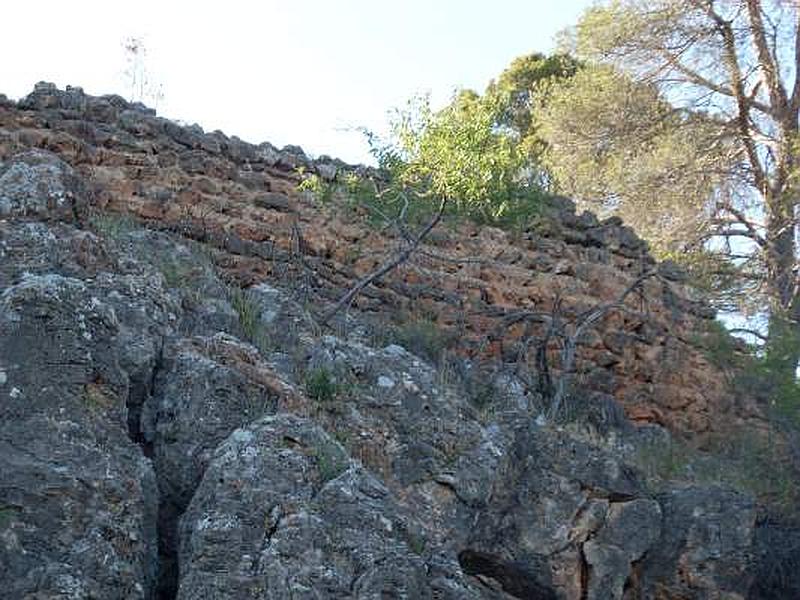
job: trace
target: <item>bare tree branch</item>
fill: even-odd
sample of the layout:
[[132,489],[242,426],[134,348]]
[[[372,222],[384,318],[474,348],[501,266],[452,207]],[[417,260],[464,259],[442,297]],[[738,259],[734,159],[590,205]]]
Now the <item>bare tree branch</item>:
[[762,194],[767,195],[768,183],[765,171],[760,161],[755,143],[750,133],[750,121],[749,106],[744,88],[744,83],[736,47],[736,38],[730,22],[726,20],[714,10],[713,0],[705,0],[706,12],[715,24],[718,32],[722,38],[725,60],[738,108],[737,120],[741,140],[747,154],[757,188]]
[[775,117],[782,118],[788,103],[786,93],[778,73],[777,65],[770,52],[765,32],[764,24],[761,13],[761,0],[746,0],[747,8],[751,25],[750,30],[753,43],[758,58],[762,78],[768,91],[771,105],[775,112]]
[[342,296],[332,308],[323,315],[320,324],[325,325],[341,310],[350,306],[356,297],[367,287],[408,260],[413,253],[426,237],[440,221],[447,205],[448,199],[444,196],[440,202],[437,212],[428,224],[401,250],[379,267],[362,278],[347,292]]

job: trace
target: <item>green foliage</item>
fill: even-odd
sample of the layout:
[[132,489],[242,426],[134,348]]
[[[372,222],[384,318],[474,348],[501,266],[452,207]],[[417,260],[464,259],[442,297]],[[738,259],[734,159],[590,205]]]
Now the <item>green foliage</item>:
[[797,471],[785,455],[781,441],[773,438],[766,433],[738,429],[715,434],[707,440],[707,448],[701,450],[688,441],[673,438],[655,441],[638,446],[633,457],[634,464],[643,471],[651,485],[657,488],[674,481],[724,485],[750,494],[760,501],[784,513],[796,513],[796,506],[800,496],[800,479]]
[[21,511],[20,508],[13,506],[0,506],[0,530],[1,530],[7,527],[16,519],[18,515]]
[[129,213],[121,213],[101,212],[97,211],[89,216],[89,223],[92,229],[101,236],[109,238],[114,240],[118,240],[130,233],[141,228],[138,222]]
[[521,57],[489,85],[484,96],[468,89],[457,92],[448,105],[438,111],[433,109],[427,96],[413,97],[405,107],[394,112],[388,138],[384,139],[367,130],[363,131],[383,175],[380,182],[360,179],[354,175],[343,174],[336,182],[325,182],[316,175],[307,176],[300,185],[301,190],[310,191],[320,202],[327,203],[337,198],[352,206],[366,211],[367,219],[375,225],[401,221],[412,226],[424,223],[434,214],[439,200],[448,198],[447,214],[509,228],[521,228],[537,215],[542,204],[548,197],[549,177],[541,167],[542,139],[532,126],[531,113],[533,93],[538,90],[541,98],[552,83],[573,76],[579,64],[566,55],[548,56],[533,54]]
[[339,448],[334,445],[328,447],[318,448],[314,450],[317,466],[322,483],[326,483],[331,480],[336,478],[347,469],[348,465],[347,458]]
[[418,98],[411,102],[406,110],[398,112],[393,126],[402,163],[395,163],[396,175],[407,185],[425,187],[436,197],[447,197],[462,211],[496,218],[502,215],[513,195],[517,175],[524,165],[523,160],[511,138],[494,128],[498,107],[491,101],[483,101],[475,92],[463,91],[456,95],[450,105],[438,112],[432,111],[428,97]]
[[246,341],[252,344],[262,352],[268,352],[272,346],[270,337],[261,320],[261,308],[258,297],[250,290],[246,290],[231,284],[227,289],[228,300],[237,315],[242,333]]
[[652,442],[639,446],[633,460],[636,466],[640,468],[648,479],[654,481],[671,481],[687,477],[688,473],[687,469],[690,463],[692,451],[688,445],[678,440],[670,438],[667,442]]
[[769,504],[786,513],[797,513],[797,504],[800,499],[800,479],[796,467],[786,455],[784,441],[773,434],[743,430],[738,430],[711,440],[717,444],[712,449],[712,459],[698,465],[699,476],[709,481],[723,483],[752,494],[761,501]]
[[479,380],[473,381],[469,388],[469,392],[468,400],[480,411],[484,411],[488,410],[495,400],[497,393],[493,380]]
[[787,365],[797,365],[797,357],[800,352],[800,328],[793,322],[773,317],[770,324],[769,340],[756,365],[755,373],[763,388],[762,394],[766,392],[770,408],[777,412],[777,417],[788,421],[791,426],[800,431],[800,382],[795,369],[787,369]]
[[764,307],[756,291],[757,281],[754,264],[749,261],[731,261],[725,251],[708,248],[694,248],[690,251],[669,249],[661,245],[654,249],[657,257],[661,260],[671,260],[685,269],[692,287],[701,292],[705,298],[718,310],[728,312],[736,311],[745,314],[756,314]]
[[546,146],[535,125],[534,118],[534,99],[541,104],[546,100],[553,85],[567,80],[574,76],[582,65],[568,54],[556,54],[549,56],[537,53],[517,57],[501,74],[496,81],[492,81],[487,88],[486,95],[498,99],[499,111],[497,118],[498,125],[510,129],[528,158],[528,168],[534,173],[542,171],[539,178],[540,185],[546,186],[548,177],[541,167],[541,158]]
[[402,346],[412,353],[438,364],[442,359],[446,350],[452,346],[456,340],[454,334],[443,329],[434,321],[424,318],[414,318],[394,328],[390,337],[392,342]]
[[740,340],[731,335],[720,321],[715,320],[705,323],[706,330],[692,340],[695,344],[703,349],[706,358],[720,370],[738,370],[745,366],[751,359],[747,352],[746,345]]
[[[324,180],[317,174],[309,174],[303,178],[297,186],[298,191],[310,192],[314,197],[318,201],[325,204],[330,202],[333,197],[335,190],[335,186]],[[304,173],[300,171],[301,177]]]
[[719,126],[709,117],[675,110],[655,86],[639,82],[609,66],[591,66],[581,69],[574,77],[549,86],[546,98],[539,99],[535,113],[537,130],[547,147],[543,163],[555,179],[557,190],[601,211],[609,207],[635,227],[661,252],[682,251],[707,231],[708,215],[702,209],[721,183],[720,174],[727,156],[727,145],[714,139],[712,133]]
[[104,414],[114,407],[118,400],[115,395],[111,390],[93,383],[85,386],[82,394],[82,398],[85,404],[90,411],[96,414]]
[[307,394],[311,399],[321,403],[329,403],[339,398],[342,392],[342,387],[336,380],[335,376],[326,368],[320,367],[309,370],[306,374],[304,380],[304,386]]
[[783,331],[773,330],[766,346],[751,345],[730,334],[720,321],[712,321],[707,323],[705,332],[694,337],[693,343],[702,349],[710,362],[730,376],[732,388],[741,396],[756,399],[766,410],[768,416],[779,420],[800,431],[800,382],[794,374],[785,372],[786,355],[797,352],[800,345],[797,330],[788,323]]
[[[580,200],[615,210],[663,252],[703,252],[713,249],[714,258],[725,258],[729,264],[718,279],[713,269],[705,272],[712,284],[724,284],[728,302],[739,284],[739,294],[773,315],[789,314],[800,299],[798,291],[786,291],[798,268],[797,242],[789,233],[797,228],[800,204],[797,124],[800,106],[789,97],[796,73],[784,67],[798,39],[796,26],[800,7],[791,3],[758,1],[742,4],[734,2],[692,2],[669,0],[606,0],[587,9],[574,31],[574,49],[589,66],[561,85],[549,99],[541,117],[543,137],[549,142],[548,162],[560,187]],[[779,350],[771,353],[773,375],[792,388],[800,352]]]
[[192,261],[190,257],[166,256],[168,257],[160,256],[153,258],[158,269],[162,273],[165,282],[169,288],[186,288],[191,287],[198,275],[198,269],[203,268]]
[[421,534],[405,529],[400,532],[409,550],[418,556],[423,556],[427,546],[427,541]]

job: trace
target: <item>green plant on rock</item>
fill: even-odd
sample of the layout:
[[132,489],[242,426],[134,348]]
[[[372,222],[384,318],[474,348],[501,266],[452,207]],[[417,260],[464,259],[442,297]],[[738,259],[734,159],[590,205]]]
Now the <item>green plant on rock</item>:
[[391,341],[402,346],[411,352],[438,364],[443,358],[445,351],[452,346],[455,341],[453,334],[440,327],[434,321],[424,318],[412,318],[412,319],[396,327],[390,337]]
[[250,290],[246,290],[234,285],[229,285],[227,291],[228,300],[233,308],[237,315],[242,333],[246,341],[252,344],[262,352],[270,351],[272,345],[269,335],[261,320],[261,308],[257,295]]
[[348,468],[347,456],[343,455],[340,449],[333,444],[329,447],[316,448],[313,452],[321,480],[323,484],[336,478]]
[[306,374],[304,380],[304,385],[306,393],[311,399],[321,403],[329,403],[339,398],[342,392],[342,387],[336,380],[330,370],[324,367],[310,369]]
[[427,545],[427,540],[420,534],[410,531],[406,531],[404,538],[409,550],[419,557],[424,556]]
[[197,266],[174,257],[166,257],[157,260],[157,267],[162,274],[165,282],[169,288],[190,288],[196,277],[196,272]]
[[707,438],[703,449],[696,447],[691,442],[673,437],[651,441],[638,447],[632,459],[634,464],[642,470],[651,485],[658,488],[668,482],[679,481],[698,483],[705,485],[723,485],[751,495],[760,502],[785,514],[797,516],[797,504],[800,499],[800,474],[787,458],[785,442],[769,431],[755,432],[741,428],[714,433]]
[[318,174],[313,174],[305,175],[301,170],[300,174],[303,178],[297,186],[297,189],[302,192],[309,192],[317,201],[325,204],[329,203],[332,199],[336,190],[336,186],[332,183],[324,181]]
[[724,370],[741,369],[748,359],[743,342],[731,335],[721,322],[715,320],[705,323],[705,331],[701,334],[693,336],[692,342],[702,349],[707,359],[717,367]]
[[117,240],[142,227],[133,216],[127,213],[118,213],[94,211],[89,218],[90,227],[97,233],[103,237]]
[[638,447],[633,458],[634,464],[641,469],[647,478],[652,481],[671,481],[684,478],[691,460],[692,449],[682,441],[670,438],[667,442],[661,440],[647,443]]
[[5,528],[13,522],[21,512],[21,508],[14,506],[0,506],[0,530]]

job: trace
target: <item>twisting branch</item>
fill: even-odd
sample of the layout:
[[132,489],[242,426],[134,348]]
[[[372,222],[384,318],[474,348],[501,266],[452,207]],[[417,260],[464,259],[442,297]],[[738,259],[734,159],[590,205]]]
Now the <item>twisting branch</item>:
[[560,355],[562,373],[559,378],[551,404],[548,418],[552,420],[558,417],[563,402],[566,396],[569,376],[574,371],[577,346],[577,342],[583,334],[612,311],[623,307],[625,301],[630,294],[640,289],[644,281],[657,275],[657,271],[650,271],[639,276],[635,281],[631,283],[615,301],[599,305],[577,317],[573,330],[570,335],[565,331],[563,336],[564,342]]
[[[520,323],[526,323],[526,328],[520,351],[517,357],[516,377],[528,390],[537,392],[545,398],[549,405],[546,411],[547,420],[555,420],[559,415],[568,392],[570,376],[574,372],[578,342],[584,334],[612,311],[625,309],[625,300],[633,293],[640,291],[645,280],[658,276],[656,271],[648,271],[639,276],[612,302],[599,304],[579,315],[570,323],[562,319],[561,297],[557,296],[549,313],[538,311],[517,310],[508,312],[498,327],[505,330]],[[537,373],[536,382],[520,373],[520,366],[528,362],[528,353],[533,335],[530,327],[533,323],[546,325],[545,333],[535,340],[535,366]],[[547,352],[552,340],[560,342],[558,377],[553,377]]]
[[357,296],[367,287],[407,261],[422,242],[441,220],[448,202],[448,197],[443,197],[433,218],[422,229],[417,235],[407,242],[405,247],[379,267],[362,278],[347,292],[343,295],[331,309],[324,314],[321,320],[321,325],[325,325],[340,311],[350,306]]
[[762,333],[758,331],[748,328],[738,327],[736,328],[732,328],[728,330],[729,333],[734,334],[738,333],[752,336],[757,338],[762,342],[768,342],[768,337]]
[[776,62],[777,56],[770,53],[764,24],[761,12],[761,2],[757,0],[746,0],[747,7],[751,25],[752,39],[755,52],[758,58],[762,79],[765,83],[769,94],[771,104],[781,118],[788,102],[787,95],[782,83]]

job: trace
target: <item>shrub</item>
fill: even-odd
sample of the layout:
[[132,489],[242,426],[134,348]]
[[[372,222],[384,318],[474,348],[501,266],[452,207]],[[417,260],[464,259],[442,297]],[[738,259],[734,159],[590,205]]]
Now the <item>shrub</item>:
[[409,321],[395,328],[390,337],[391,341],[404,347],[411,352],[438,364],[442,361],[445,351],[454,345],[455,337],[453,333],[439,327],[434,321],[424,318],[418,318]]
[[347,461],[338,448],[333,446],[323,448],[315,449],[314,452],[320,477],[323,484],[337,477],[348,468]]
[[336,399],[341,394],[341,388],[330,371],[323,367],[308,370],[305,376],[304,381],[304,385],[307,395],[312,399],[318,402],[324,403],[328,403]]
[[251,290],[244,290],[231,284],[227,290],[228,300],[237,314],[242,334],[247,341],[255,346],[263,353],[271,349],[270,338],[261,321],[261,307],[257,296]]
[[101,212],[97,211],[89,216],[89,223],[92,229],[101,236],[117,240],[123,237],[129,233],[140,228],[139,223],[129,213],[119,213]]

